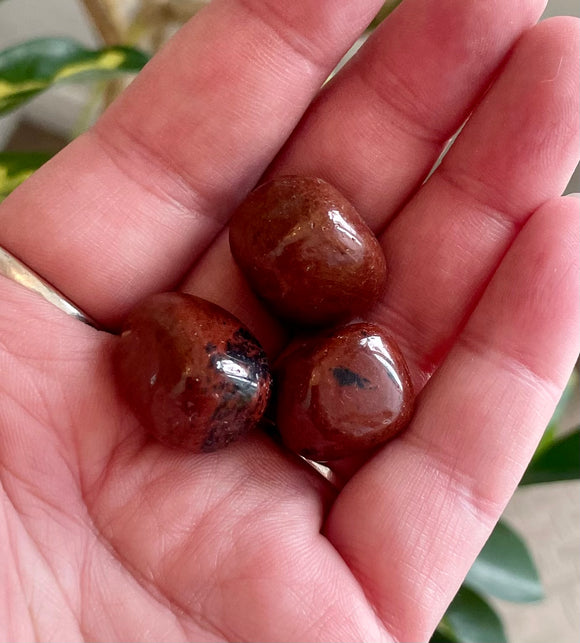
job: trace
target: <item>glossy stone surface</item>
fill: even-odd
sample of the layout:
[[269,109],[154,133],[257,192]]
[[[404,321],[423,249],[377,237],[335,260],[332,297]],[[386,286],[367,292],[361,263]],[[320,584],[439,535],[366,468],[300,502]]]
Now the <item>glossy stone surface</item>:
[[385,329],[375,324],[361,322],[340,327],[317,336],[296,341],[281,357],[275,371],[277,391],[277,424],[284,443],[292,450],[310,459],[324,461],[345,457],[371,448],[391,438],[408,424],[414,408],[414,393],[407,366],[399,349]]
[[268,306],[275,315],[295,323],[306,325],[326,325],[362,313],[380,298],[386,282],[386,262],[378,241],[351,204],[332,186],[318,178],[290,176],[267,182],[252,192],[234,214],[230,223],[230,247],[233,256],[254,291]]
[[258,342],[239,320],[218,306],[194,296],[178,293],[162,293],[147,298],[132,311],[125,324],[114,355],[114,369],[119,389],[147,431],[163,443],[197,452],[209,452],[225,446],[251,429],[261,419],[268,400],[271,379],[266,356]]

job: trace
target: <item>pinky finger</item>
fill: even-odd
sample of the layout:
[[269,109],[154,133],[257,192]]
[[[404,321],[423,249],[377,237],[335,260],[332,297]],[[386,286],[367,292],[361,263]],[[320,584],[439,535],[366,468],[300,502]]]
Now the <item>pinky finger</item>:
[[517,485],[565,385],[579,349],[579,202],[573,198],[560,198],[548,202],[532,216],[505,257],[453,349],[420,396],[414,421],[401,438],[390,443],[357,473],[341,492],[328,518],[326,534],[354,572],[396,640],[426,640],[432,632]]

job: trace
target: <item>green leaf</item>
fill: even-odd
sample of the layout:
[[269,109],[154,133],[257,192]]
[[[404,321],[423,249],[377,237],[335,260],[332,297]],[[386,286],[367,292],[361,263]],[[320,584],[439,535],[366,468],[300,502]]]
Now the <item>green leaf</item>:
[[547,447],[531,462],[519,485],[523,485],[570,480],[580,478],[580,427],[576,427],[571,433],[555,440]]
[[550,421],[534,453],[532,461],[536,460],[551,444],[555,441],[559,425],[563,416],[566,411],[571,400],[578,390],[579,378],[577,370],[573,370]]
[[539,600],[544,596],[542,587],[535,564],[522,538],[510,527],[505,522],[499,521],[465,578],[464,585],[474,590],[480,591],[498,598],[514,602],[531,602]]
[[455,639],[459,643],[507,643],[507,641],[502,622],[493,608],[477,593],[466,587],[462,586],[448,608],[443,622],[452,635],[446,638],[451,640]]
[[450,637],[445,634],[438,629],[434,633],[429,642],[430,643],[457,643],[456,639]]
[[555,441],[556,437],[556,425],[551,423],[546,427],[546,428],[534,453],[533,459],[537,459],[543,451],[544,452]]
[[50,158],[51,154],[40,152],[0,152],[0,202],[12,191]]
[[457,640],[454,635],[451,628],[444,617],[437,627],[429,642],[430,643],[457,643]]
[[12,110],[24,103],[56,83],[110,77],[125,73],[138,72],[149,59],[142,51],[127,47],[109,47],[94,51],[85,48],[74,40],[65,38],[44,38],[29,41],[4,50],[0,52],[0,115]]
[[579,381],[579,377],[577,371],[573,370],[555,410],[550,421],[549,425],[557,426],[560,422],[564,413],[565,413],[568,405],[571,399],[577,391]]

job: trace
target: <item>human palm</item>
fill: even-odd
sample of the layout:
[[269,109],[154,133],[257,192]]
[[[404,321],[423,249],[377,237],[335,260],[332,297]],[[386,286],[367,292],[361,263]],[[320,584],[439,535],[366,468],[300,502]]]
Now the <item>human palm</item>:
[[[419,641],[429,637],[516,485],[559,396],[577,354],[578,206],[571,198],[558,198],[577,159],[577,23],[563,18],[529,29],[543,8],[534,0],[520,3],[406,0],[351,62],[318,94],[323,79],[381,4],[377,0],[305,2],[215,0],[164,49],[92,130],[78,139],[5,201],[0,212],[0,242],[109,329],[146,293],[179,287],[222,304],[249,325],[273,356],[284,345],[284,332],[255,300],[232,263],[223,229],[233,208],[264,173],[321,175],[347,195],[381,238],[390,269],[386,296],[368,316],[389,327],[406,354],[420,398],[409,429],[364,462],[335,463],[341,491],[259,432],[215,454],[194,455],[171,450],[149,440],[115,391],[109,362],[115,336],[83,325],[10,280],[0,278],[0,479],[2,486],[0,639],[5,640],[192,640]],[[446,141],[472,111],[472,116],[439,169],[421,184]]]

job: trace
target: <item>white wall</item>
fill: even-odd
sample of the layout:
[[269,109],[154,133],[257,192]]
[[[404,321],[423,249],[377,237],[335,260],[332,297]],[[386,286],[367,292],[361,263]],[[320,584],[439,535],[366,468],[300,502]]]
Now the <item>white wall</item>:
[[89,46],[96,44],[97,40],[91,30],[81,3],[76,0],[4,0],[0,7],[0,47],[4,48],[28,39],[43,36],[73,36]]

